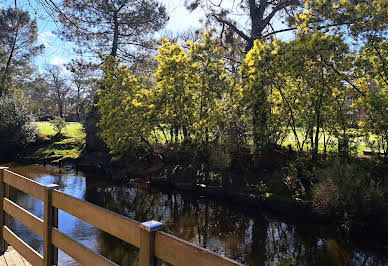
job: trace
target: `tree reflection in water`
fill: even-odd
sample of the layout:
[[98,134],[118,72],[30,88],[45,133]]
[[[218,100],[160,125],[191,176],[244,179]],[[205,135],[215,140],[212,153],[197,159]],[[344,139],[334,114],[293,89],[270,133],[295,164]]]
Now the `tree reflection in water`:
[[[222,202],[215,202],[190,194],[168,193],[109,185],[104,182],[95,181],[91,178],[86,179],[82,174],[75,175],[75,172],[51,167],[31,166],[27,167],[14,167],[15,171],[32,178],[44,184],[54,183],[59,184],[62,191],[141,222],[153,219],[164,223],[164,231],[195,244],[249,265],[383,265],[388,263],[388,258],[383,251],[356,248],[355,243],[348,238],[336,235],[335,231],[329,227],[303,223],[303,221],[291,222],[276,218],[258,209],[251,209],[232,206]],[[59,222],[59,229],[85,245],[121,265],[137,265],[138,252],[136,248],[65,213],[60,212]],[[43,217],[43,206],[41,202],[20,192],[11,195],[20,205],[39,217]],[[10,225],[13,230],[35,249],[41,251],[41,239],[15,220],[11,219]],[[60,253],[61,259],[59,264],[68,265],[73,263],[70,258]]]

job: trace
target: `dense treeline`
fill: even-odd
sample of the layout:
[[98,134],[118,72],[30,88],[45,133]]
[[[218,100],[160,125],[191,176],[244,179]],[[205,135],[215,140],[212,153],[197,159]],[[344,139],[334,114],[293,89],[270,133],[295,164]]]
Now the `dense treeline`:
[[142,79],[133,75],[128,67],[120,65],[118,61],[111,57],[106,58],[103,68],[105,75],[102,84],[105,89],[100,91],[99,107],[101,118],[99,125],[102,137],[114,153],[127,152],[129,148],[142,144],[151,145],[150,141],[169,143],[191,142],[201,145],[222,141],[227,134],[233,134],[230,129],[235,128],[234,134],[240,134],[245,137],[231,136],[238,139],[243,138],[247,145],[252,141],[257,151],[264,150],[283,144],[291,133],[293,146],[301,152],[307,149],[316,154],[321,150],[326,153],[329,146],[338,145],[339,152],[350,153],[351,144],[362,137],[369,146],[386,154],[388,141],[387,114],[387,75],[379,68],[385,64],[387,53],[387,40],[381,39],[378,46],[370,47],[369,42],[357,52],[351,51],[341,36],[307,30],[299,32],[294,40],[287,42],[275,40],[269,43],[257,40],[243,61],[238,73],[227,72],[223,58],[226,52],[220,44],[220,39],[212,37],[212,33],[205,33],[201,42],[187,42],[184,47],[163,38],[157,57],[158,67],[154,75],[155,82],[146,86]]

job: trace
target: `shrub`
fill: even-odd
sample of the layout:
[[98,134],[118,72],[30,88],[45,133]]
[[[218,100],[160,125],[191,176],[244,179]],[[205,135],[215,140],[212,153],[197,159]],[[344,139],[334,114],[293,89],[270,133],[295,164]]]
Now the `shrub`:
[[378,216],[386,215],[387,200],[383,185],[370,175],[370,171],[358,164],[340,162],[336,161],[330,166],[323,170],[319,181],[314,185],[312,190],[313,196],[313,206],[317,212],[324,214],[329,214],[351,219],[355,216],[358,221]]
[[57,135],[61,135],[62,134],[62,130],[66,127],[66,122],[63,118],[59,117],[55,117],[54,119],[48,121],[50,122],[50,123],[53,127],[56,132]]
[[37,133],[37,129],[33,124],[34,119],[32,115],[26,110],[25,105],[21,100],[14,97],[2,97],[0,100],[0,140],[1,150],[4,151],[15,150],[26,145],[35,141]]

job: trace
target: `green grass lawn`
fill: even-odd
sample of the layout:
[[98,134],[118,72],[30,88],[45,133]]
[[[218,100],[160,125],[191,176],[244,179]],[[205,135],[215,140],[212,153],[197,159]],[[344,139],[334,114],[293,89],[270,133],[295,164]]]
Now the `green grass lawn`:
[[36,122],[36,125],[40,133],[43,140],[45,140],[41,146],[33,153],[32,157],[36,159],[44,160],[56,163],[66,160],[73,160],[78,158],[82,152],[85,146],[85,137],[86,135],[82,124],[75,122],[69,122],[63,130],[61,136],[57,136],[55,131],[50,122]]
[[[372,149],[365,141],[362,137],[356,137],[353,141],[357,142],[350,145],[357,147],[357,155],[363,155],[363,151]],[[283,140],[282,145],[284,147],[291,145],[295,150],[297,147],[297,142],[295,141],[295,137],[292,131],[290,131],[287,137]],[[155,129],[155,130],[148,140],[152,143],[156,143],[155,138],[155,133],[157,139],[163,143],[166,141],[164,135],[160,129]],[[327,146],[327,152],[338,152],[338,139],[334,136],[330,136],[330,142]],[[300,141],[304,139],[305,133],[301,128],[296,128],[297,134]],[[324,151],[324,139],[321,133],[319,140],[319,148],[318,146],[319,151]],[[356,135],[361,133],[358,129],[351,129],[348,131]],[[166,129],[166,136],[169,142],[171,141],[170,132]],[[253,138],[248,138],[248,144],[253,146]],[[304,145],[304,150],[307,151],[311,147],[307,144]],[[375,136],[371,135],[370,140],[375,139]],[[179,135],[178,140],[181,141],[182,139],[181,135]]]
[[[85,133],[82,124],[78,122],[68,122],[66,126],[63,130],[63,135],[70,138],[83,138],[85,137]],[[56,133],[53,127],[50,122],[37,122],[35,123],[42,135],[49,136],[54,136]]]
[[[354,144],[357,148],[357,153],[358,155],[362,155],[364,150],[371,150],[371,147],[367,144],[363,138],[359,137],[358,137],[354,139],[355,143]],[[296,149],[297,145],[294,134],[291,131],[290,133],[284,141],[283,140],[282,146],[286,146],[290,145],[294,148]],[[330,136],[330,142],[327,146],[327,151],[331,151],[335,152],[338,151],[338,141],[336,137],[332,136]],[[319,150],[322,151],[324,150],[324,140],[322,136],[320,136],[319,141]],[[304,132],[301,131],[303,130],[297,129],[297,134],[300,141],[303,140],[304,136]],[[356,129],[349,130],[353,133],[358,133],[360,132]],[[370,135],[370,140],[372,140],[376,137]],[[309,147],[310,146],[305,144],[305,146],[306,151]]]

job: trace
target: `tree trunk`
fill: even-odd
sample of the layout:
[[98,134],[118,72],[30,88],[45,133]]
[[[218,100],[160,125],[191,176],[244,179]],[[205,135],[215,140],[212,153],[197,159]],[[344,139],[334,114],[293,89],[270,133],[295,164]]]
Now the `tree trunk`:
[[6,66],[1,80],[0,89],[0,97],[4,95],[6,91],[6,81],[10,71],[10,67],[13,56],[15,49],[16,42],[18,34],[18,29],[16,32],[16,35],[13,41],[10,54],[8,58]]
[[58,109],[60,118],[63,118],[63,103],[62,102],[58,102]]
[[112,45],[111,56],[116,57],[117,55],[118,43],[119,31],[119,27],[118,20],[117,11],[114,11],[113,17],[114,27],[114,32],[113,41]]

